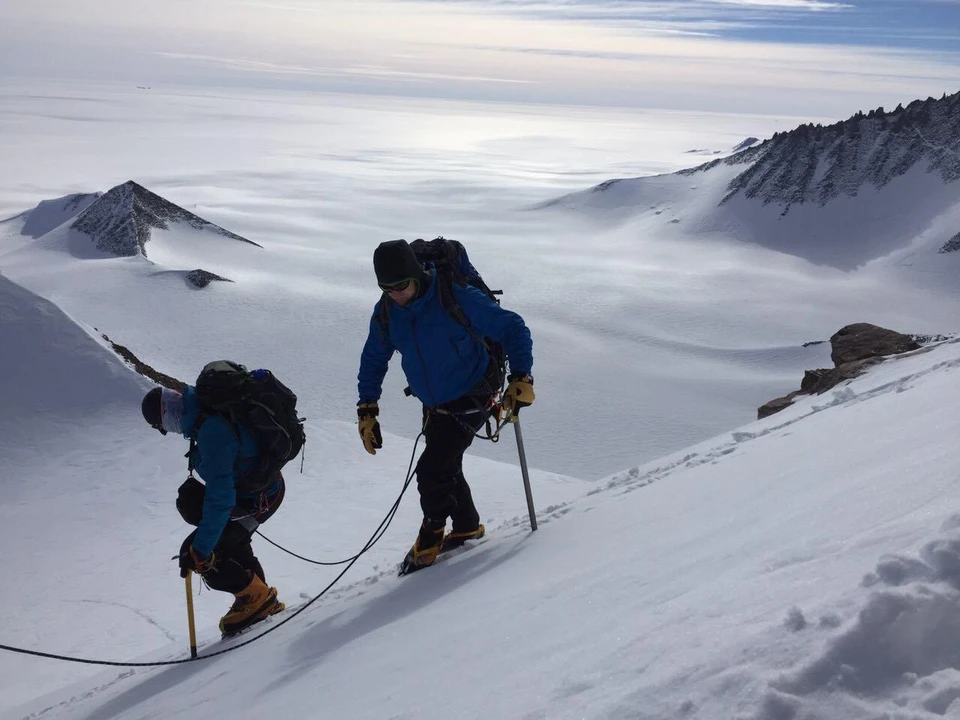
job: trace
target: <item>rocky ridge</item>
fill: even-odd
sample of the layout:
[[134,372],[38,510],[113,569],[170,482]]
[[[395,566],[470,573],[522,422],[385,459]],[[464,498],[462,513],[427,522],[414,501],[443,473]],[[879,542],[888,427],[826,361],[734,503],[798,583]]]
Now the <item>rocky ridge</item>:
[[939,249],[938,253],[946,253],[960,250],[960,232],[958,232]]
[[821,206],[840,195],[855,196],[866,183],[880,188],[920,163],[927,172],[938,172],[945,184],[960,180],[960,96],[959,92],[936,99],[917,100],[888,112],[881,107],[866,114],[860,111],[849,119],[829,125],[803,124],[793,130],[776,134],[759,145],[679,173],[689,175],[707,170],[721,163],[729,165],[750,165],[730,182],[721,205],[741,192],[746,198],[785,205],[784,215],[792,204],[815,203]]

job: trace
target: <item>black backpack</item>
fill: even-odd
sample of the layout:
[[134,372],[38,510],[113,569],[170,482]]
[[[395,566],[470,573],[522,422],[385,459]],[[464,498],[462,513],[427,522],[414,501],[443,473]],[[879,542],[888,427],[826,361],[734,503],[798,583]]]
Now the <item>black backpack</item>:
[[[201,371],[195,385],[200,411],[197,427],[209,416],[218,415],[226,419],[234,433],[239,438],[236,426],[241,423],[252,435],[260,451],[252,468],[244,472],[237,471],[236,490],[246,494],[254,494],[265,489],[274,482],[282,467],[300,453],[306,439],[303,424],[296,411],[297,396],[267,369],[249,371],[242,365],[226,360],[210,362]],[[193,469],[192,456],[197,444],[191,440],[189,470]]]
[[[442,309],[453,319],[468,330],[475,340],[483,344],[498,367],[498,386],[502,388],[506,373],[506,355],[501,344],[492,338],[480,335],[473,329],[470,321],[458,303],[454,291],[454,284],[473,287],[479,290],[499,306],[502,290],[491,290],[472,264],[462,243],[441,236],[429,241],[418,239],[411,242],[410,246],[421,266],[431,264],[436,268],[437,293]],[[389,308],[386,295],[384,293],[377,322],[383,336],[389,335]]]

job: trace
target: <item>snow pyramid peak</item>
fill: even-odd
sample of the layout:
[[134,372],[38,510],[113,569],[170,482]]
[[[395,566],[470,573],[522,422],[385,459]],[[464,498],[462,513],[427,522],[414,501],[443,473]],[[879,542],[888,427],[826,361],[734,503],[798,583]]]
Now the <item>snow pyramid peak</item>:
[[83,211],[70,227],[88,235],[98,250],[122,257],[140,255],[147,256],[146,244],[150,239],[152,229],[169,229],[171,224],[185,223],[195,229],[212,230],[226,237],[261,247],[256,243],[207,221],[152,192],[134,181],[128,181],[109,190]]

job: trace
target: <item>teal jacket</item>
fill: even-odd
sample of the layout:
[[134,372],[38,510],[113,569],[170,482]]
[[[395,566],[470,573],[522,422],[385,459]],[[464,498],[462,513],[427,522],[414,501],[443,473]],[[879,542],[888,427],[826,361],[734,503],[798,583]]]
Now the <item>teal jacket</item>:
[[[258,495],[245,495],[237,492],[238,472],[242,473],[250,470],[258,454],[258,448],[253,436],[241,425],[237,425],[237,434],[224,418],[214,415],[206,417],[198,427],[200,409],[194,386],[187,386],[183,395],[184,405],[181,421],[184,438],[196,441],[196,448],[192,458],[194,471],[204,481],[206,486],[202,517],[193,541],[193,547],[199,556],[208,557],[215,547],[237,504],[244,499],[255,499]],[[279,490],[280,480],[265,492],[269,497]]]

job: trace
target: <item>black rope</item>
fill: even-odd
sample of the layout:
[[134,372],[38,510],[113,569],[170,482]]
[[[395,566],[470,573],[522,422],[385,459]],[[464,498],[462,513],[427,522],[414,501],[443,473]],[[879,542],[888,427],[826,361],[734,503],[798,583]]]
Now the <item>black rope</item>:
[[255,531],[259,536],[275,547],[292,556],[308,563],[323,566],[336,566],[355,561],[373,547],[385,533],[395,514],[401,500],[413,477],[413,464],[419,439],[424,435],[422,430],[416,439],[408,468],[405,482],[396,502],[366,545],[354,556],[338,561],[321,561],[308,558],[294,552],[265,536],[259,530]]
[[404,484],[398,497],[384,519],[359,553],[348,560],[345,568],[317,595],[288,617],[256,636],[236,645],[214,652],[199,655],[194,658],[149,662],[127,662],[96,660],[49,653],[0,644],[0,649],[21,654],[83,664],[123,667],[153,667],[179,665],[215,657],[240,649],[270,634],[295,618],[334,587],[358,559],[370,549],[383,535],[395,516],[401,501],[413,477],[413,460],[419,440],[423,435],[422,430],[415,441],[413,452]]

